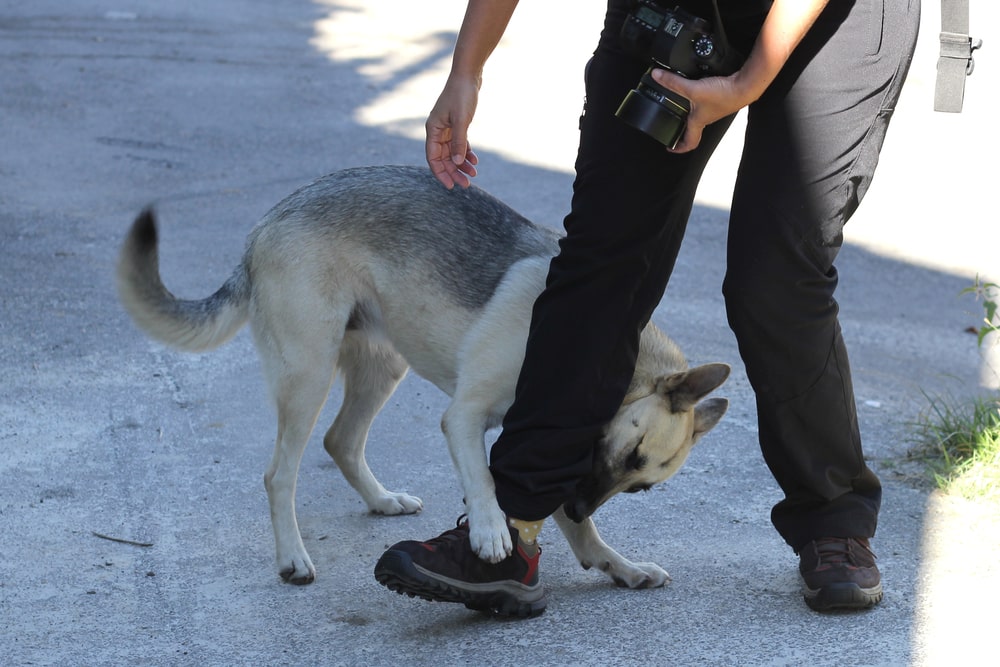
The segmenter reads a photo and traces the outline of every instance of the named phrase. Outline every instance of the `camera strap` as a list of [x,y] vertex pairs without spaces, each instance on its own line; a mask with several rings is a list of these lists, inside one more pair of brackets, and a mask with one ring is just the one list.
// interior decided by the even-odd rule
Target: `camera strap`
[[934,104],[934,111],[957,113],[962,111],[964,98],[965,80],[974,70],[973,52],[982,46],[982,39],[974,39],[969,36],[969,0],[941,0],[941,19],[940,50],[938,62]]
[[725,30],[717,0],[711,0],[713,10],[714,26],[714,30],[719,37],[722,44],[730,44],[726,35]]

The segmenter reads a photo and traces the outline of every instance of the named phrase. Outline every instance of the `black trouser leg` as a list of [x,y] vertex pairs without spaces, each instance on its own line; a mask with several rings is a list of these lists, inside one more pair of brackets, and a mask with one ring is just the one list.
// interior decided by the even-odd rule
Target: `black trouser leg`
[[727,272],[724,289],[729,319],[756,394],[761,446],[766,461],[786,496],[772,511],[772,521],[787,542],[797,550],[819,536],[873,536],[881,498],[881,484],[863,460],[849,364],[838,320],[838,305],[834,299],[837,277],[834,261],[842,241],[842,229],[868,188],[890,117],[906,73],[915,40],[919,12],[905,0],[859,0],[855,3],[832,3],[765,96],[750,108],[745,147],[731,211]]
[[490,452],[499,505],[510,515],[529,520],[546,517],[571,497],[580,478],[591,471],[594,445],[621,404],[634,370],[640,333],[661,298],[676,258],[698,182],[706,162],[729,123],[715,123],[696,152],[683,156],[669,155],[663,146],[614,117],[615,110],[646,68],[645,63],[621,54],[616,45],[622,12],[609,11],[608,23],[588,72],[586,113],[583,118],[572,209],[564,222],[567,234],[550,266],[546,288],[534,306],[525,359],[517,386],[515,401],[506,415],[501,436]]

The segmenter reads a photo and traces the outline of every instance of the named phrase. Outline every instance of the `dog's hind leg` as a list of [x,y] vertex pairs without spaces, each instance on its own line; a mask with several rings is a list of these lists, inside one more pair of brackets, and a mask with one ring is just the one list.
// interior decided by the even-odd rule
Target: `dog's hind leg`
[[349,483],[360,494],[371,512],[388,515],[409,514],[420,511],[424,505],[419,498],[402,493],[389,492],[372,474],[365,457],[365,447],[369,430],[374,418],[394,391],[408,369],[407,363],[387,342],[381,343],[373,342],[364,331],[348,331],[341,346],[338,364],[344,383],[344,399],[337,416],[324,438],[324,447],[336,463]]
[[592,518],[588,517],[578,524],[569,518],[561,507],[552,515],[570,545],[573,552],[584,569],[595,567],[607,574],[618,586],[635,589],[661,587],[671,580],[668,573],[655,563],[637,563],[629,561],[619,554],[601,539]]
[[298,527],[295,510],[295,500],[297,476],[304,449],[332,384],[338,346],[331,332],[346,326],[346,315],[340,324],[334,321],[306,322],[273,306],[267,330],[254,329],[254,333],[262,360],[262,366],[276,406],[278,430],[273,458],[264,478],[269,501],[279,573],[284,581],[295,584],[309,584],[315,579],[315,569],[305,548]]
[[297,584],[311,583],[315,576],[315,569],[301,539],[295,512],[296,481],[301,460],[307,442],[332,381],[332,363],[327,372],[310,369],[289,372],[282,377],[277,394],[278,432],[273,459],[265,475],[265,484],[268,494],[280,576],[287,582]]

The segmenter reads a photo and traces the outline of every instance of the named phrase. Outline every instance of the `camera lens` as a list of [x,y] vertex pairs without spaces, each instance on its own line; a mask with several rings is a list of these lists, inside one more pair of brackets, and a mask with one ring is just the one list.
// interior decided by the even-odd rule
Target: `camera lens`
[[671,149],[675,146],[683,133],[690,107],[688,100],[656,83],[652,80],[650,68],[642,77],[637,88],[630,91],[621,104],[615,115],[626,123],[650,136]]

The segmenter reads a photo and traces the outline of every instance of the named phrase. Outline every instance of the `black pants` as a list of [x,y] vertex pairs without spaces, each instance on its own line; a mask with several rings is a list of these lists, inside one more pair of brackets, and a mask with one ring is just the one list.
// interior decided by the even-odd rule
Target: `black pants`
[[[760,443],[766,462],[786,496],[771,513],[780,535],[795,549],[821,536],[873,536],[881,497],[881,484],[863,460],[849,365],[837,318],[835,257],[842,242],[841,231],[867,189],[914,48],[919,17],[919,0],[833,0],[764,96],[749,108],[744,150],[731,207],[726,275],[723,286],[728,317],[757,398]],[[620,405],[634,370],[640,332],[662,297],[677,256],[702,171],[732,119],[709,125],[697,150],[685,155],[668,154],[660,144],[615,118],[613,113],[647,66],[619,49],[618,34],[627,1],[610,0],[606,24],[587,75],[587,108],[583,118],[572,205],[559,255],[552,260],[545,289],[535,304],[523,368],[500,438],[490,452],[499,505],[511,516],[529,520],[546,517],[572,496],[578,480],[591,469],[594,447]]]

